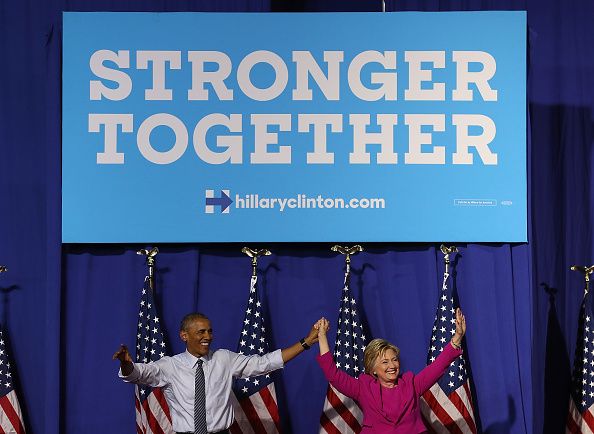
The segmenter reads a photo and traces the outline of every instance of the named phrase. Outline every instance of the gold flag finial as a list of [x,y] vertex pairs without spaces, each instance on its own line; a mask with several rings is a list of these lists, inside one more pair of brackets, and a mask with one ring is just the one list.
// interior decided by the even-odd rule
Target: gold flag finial
[[363,251],[363,249],[361,245],[356,245],[349,247],[337,245],[335,245],[331,247],[332,252],[333,251],[345,255],[345,262],[350,265],[351,258],[350,260],[350,256]]
[[444,254],[445,272],[447,273],[449,272],[450,256],[453,253],[457,253],[458,251],[457,247],[454,245],[449,246],[449,247],[444,244],[443,243],[440,247],[441,252]]
[[5,272],[9,271],[8,270],[8,268],[6,266],[0,265],[0,273]]
[[449,246],[449,247],[443,244],[440,247],[441,252],[444,254],[444,259],[446,263],[450,263],[450,254],[453,253],[457,253],[458,251],[457,247],[454,245]]
[[573,265],[569,268],[573,271],[578,271],[584,274],[585,284],[584,295],[588,293],[589,292],[590,276],[594,271],[594,265],[588,266],[577,265]]
[[453,253],[457,253],[458,251],[457,247],[454,245],[449,246],[449,247],[444,244],[441,244],[440,249],[444,256],[445,270],[445,274],[449,274],[450,255]]
[[146,260],[148,265],[150,266],[154,264],[155,258],[159,251],[158,247],[153,247],[153,248],[149,250],[145,249],[142,249],[136,252],[138,255],[142,255],[146,256]]
[[257,261],[260,256],[268,256],[272,253],[267,249],[252,249],[248,247],[243,247],[241,251],[249,257],[251,258],[252,268],[252,276],[257,276]]
[[154,289],[154,274],[155,258],[159,251],[158,247],[154,247],[150,250],[146,249],[142,249],[136,252],[138,256],[139,255],[146,256],[146,261],[149,271],[149,284],[151,289]]

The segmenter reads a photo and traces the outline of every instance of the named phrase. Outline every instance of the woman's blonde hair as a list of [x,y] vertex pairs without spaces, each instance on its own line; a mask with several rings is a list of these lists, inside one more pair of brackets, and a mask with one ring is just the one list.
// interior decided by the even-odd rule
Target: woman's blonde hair
[[388,341],[384,339],[373,339],[366,347],[364,353],[364,369],[366,374],[373,375],[373,369],[376,361],[378,357],[383,356],[386,351],[390,349],[394,351],[397,358],[399,358],[400,349]]

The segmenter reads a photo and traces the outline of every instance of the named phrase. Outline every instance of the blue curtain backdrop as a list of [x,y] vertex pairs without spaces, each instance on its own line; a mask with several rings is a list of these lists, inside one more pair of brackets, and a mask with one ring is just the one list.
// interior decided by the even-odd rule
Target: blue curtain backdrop
[[[0,263],[10,268],[0,278],[0,318],[9,334],[17,387],[29,433],[134,433],[133,388],[116,379],[117,364],[110,359],[120,343],[134,344],[139,295],[146,268],[134,245],[60,245],[61,11],[381,11],[381,1],[308,0],[287,2],[264,0],[212,0],[196,1],[22,0],[0,2]],[[569,271],[569,265],[594,263],[592,244],[593,210],[592,146],[594,95],[594,3],[587,1],[428,1],[387,0],[386,11],[493,10],[528,10],[528,115],[529,243],[520,245],[460,245],[456,282],[469,325],[467,340],[481,431],[488,433],[562,433],[567,408],[569,376],[575,342],[578,311],[582,293],[582,277]],[[375,244],[354,258],[352,287],[372,336],[388,338],[401,347],[403,368],[417,371],[424,366],[442,272],[442,258],[435,244]],[[163,324],[172,351],[183,350],[177,334],[179,320],[187,311],[200,310],[212,317],[217,347],[237,348],[251,272],[249,260],[239,252],[241,245],[162,245],[157,268],[157,292]],[[267,245],[275,254],[260,261],[262,292],[273,347],[285,347],[299,339],[322,314],[336,324],[344,261],[330,252],[329,245]],[[315,362],[313,350],[300,356],[275,377],[285,433],[316,434],[326,385]]]

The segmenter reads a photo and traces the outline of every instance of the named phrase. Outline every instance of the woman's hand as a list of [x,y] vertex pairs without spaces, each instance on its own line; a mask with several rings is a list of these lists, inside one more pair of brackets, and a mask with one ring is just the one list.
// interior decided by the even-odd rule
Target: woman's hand
[[321,319],[316,322],[315,328],[317,329],[318,337],[321,335],[326,335],[328,330],[329,330],[329,321],[323,317]]
[[465,318],[460,308],[456,309],[456,321],[455,319],[456,328],[455,333],[451,340],[453,345],[458,348],[461,346],[462,339],[465,334],[466,330],[466,325]]
[[329,351],[329,345],[327,339],[327,332],[329,328],[329,321],[323,317],[315,324],[316,329],[317,327],[320,350],[320,355],[324,354]]

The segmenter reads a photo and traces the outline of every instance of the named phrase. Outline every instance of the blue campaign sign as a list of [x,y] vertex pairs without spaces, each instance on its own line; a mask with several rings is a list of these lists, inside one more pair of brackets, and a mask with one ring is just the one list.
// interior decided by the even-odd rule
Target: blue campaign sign
[[526,143],[526,12],[476,12],[406,13],[266,14],[244,13],[64,13],[63,70],[63,242],[217,242],[412,241],[523,242],[527,240]]

